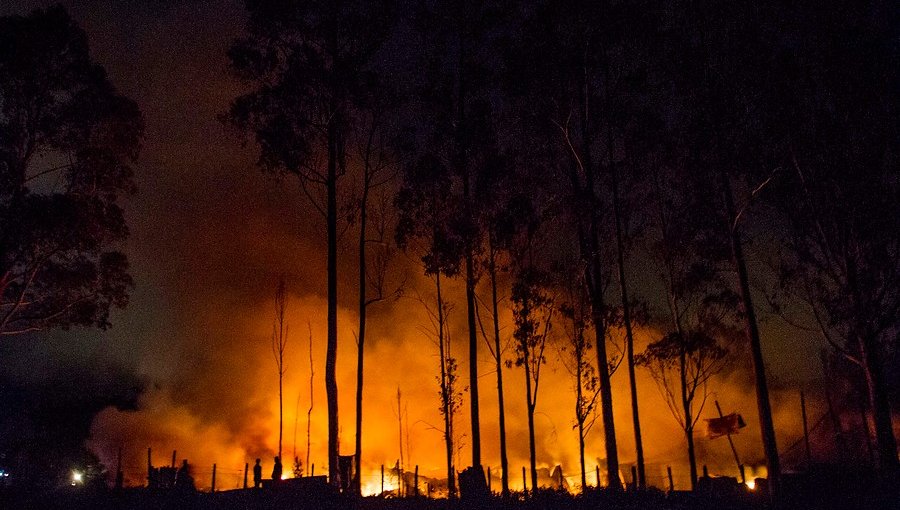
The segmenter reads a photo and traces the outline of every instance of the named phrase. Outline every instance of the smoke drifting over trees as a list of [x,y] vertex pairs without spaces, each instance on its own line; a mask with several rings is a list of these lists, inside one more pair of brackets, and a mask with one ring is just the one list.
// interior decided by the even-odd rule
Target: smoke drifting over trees
[[[693,437],[707,389],[729,408],[739,408],[750,426],[734,438],[749,465],[775,473],[801,431],[792,386],[802,381],[817,419],[829,408],[818,377],[820,347],[849,361],[831,400],[864,404],[830,406],[860,429],[871,424],[875,463],[886,472],[896,469],[897,345],[900,316],[897,23],[890,2],[862,2],[840,11],[808,2],[718,6],[719,2],[626,2],[427,2],[319,2],[171,3],[152,8],[71,8],[86,37],[60,7],[24,19],[2,17],[0,35],[0,76],[1,334],[82,326],[117,327],[103,334],[81,330],[22,338],[38,347],[3,346],[10,359],[33,359],[48,351],[47,363],[66,366],[58,348],[70,339],[74,351],[108,345],[111,364],[133,368],[148,385],[97,407],[89,443],[107,466],[126,439],[126,465],[137,465],[144,447],[180,450],[201,465],[237,466],[281,452],[281,424],[307,409],[283,407],[279,396],[326,392],[311,414],[309,461],[338,484],[338,454],[357,453],[357,488],[370,491],[376,466],[394,464],[397,429],[391,406],[399,386],[409,411],[405,461],[443,479],[466,467],[501,469],[501,491],[516,485],[518,468],[530,464],[532,486],[541,467],[582,468],[575,485],[598,483],[620,486],[632,464],[648,485],[665,486],[664,464],[675,464],[678,487],[691,486],[701,463],[731,475],[730,450]],[[309,324],[313,342],[278,342],[278,387],[272,376],[271,281],[283,273],[282,324]],[[38,57],[23,63],[25,43],[37,39],[74,61]],[[75,77],[56,88],[33,90],[39,74]],[[563,344],[573,357],[576,382],[551,351]],[[41,15],[60,26],[60,39],[39,36]],[[609,366],[635,358],[654,370],[612,371]],[[131,33],[104,30],[122,17],[139,27]],[[651,376],[666,374],[664,392],[658,395]],[[129,309],[116,312],[126,301],[132,276],[136,283]],[[135,183],[143,192],[125,202]],[[143,160],[135,162],[143,133]]]

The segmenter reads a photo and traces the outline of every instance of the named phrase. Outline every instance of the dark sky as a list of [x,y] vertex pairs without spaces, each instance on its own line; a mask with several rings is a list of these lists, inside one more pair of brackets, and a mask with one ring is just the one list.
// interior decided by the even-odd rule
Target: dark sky
[[[149,384],[138,414],[108,410],[95,421],[93,443],[108,463],[116,444],[125,443],[134,475],[140,477],[140,460],[149,444],[161,451],[177,449],[204,465],[216,461],[242,467],[245,458],[271,454],[276,436],[272,390],[275,384],[269,344],[272,293],[277,275],[286,273],[291,296],[292,352],[288,365],[291,420],[299,394],[303,428],[308,397],[307,321],[312,329],[318,365],[324,358],[324,241],[319,218],[307,205],[293,180],[277,182],[254,168],[255,151],[216,119],[242,89],[228,74],[225,53],[230,41],[241,34],[246,16],[238,0],[180,1],[83,0],[62,3],[88,34],[93,58],[105,67],[119,91],[137,101],[145,117],[146,133],[136,176],[139,193],[125,202],[131,235],[127,249],[136,285],[128,308],[113,315],[113,328],[108,332],[80,331],[53,334],[12,348],[10,371],[39,378],[53,367],[76,366],[95,370],[99,377],[112,377],[123,369],[140,375]],[[391,402],[399,385],[409,394],[411,420],[425,438],[416,446],[426,466],[441,466],[429,445],[440,437],[421,423],[438,422],[436,391],[430,357],[414,356],[432,347],[420,339],[421,314],[413,300],[387,304],[373,318],[372,359],[386,359],[389,369],[371,369],[374,429],[368,436],[376,461],[392,462],[394,424]],[[776,385],[817,376],[816,345],[800,347],[775,322],[762,324],[768,334],[766,350]],[[352,444],[350,355],[354,315],[350,310],[355,271],[345,271],[342,280],[342,367],[343,444]],[[568,413],[569,401],[548,399],[542,421],[546,462],[569,462],[574,451],[567,419],[553,419],[554,409]],[[721,381],[720,399],[755,420],[755,402],[744,371],[738,370]],[[776,421],[782,425],[787,442],[798,426],[792,392],[776,397]],[[648,402],[646,426],[658,428],[660,438],[675,432],[671,417]],[[632,457],[625,398],[616,404],[624,461]],[[0,8],[0,15],[21,14],[56,2],[15,1]],[[676,444],[648,448],[649,461],[669,462]],[[710,465],[726,467],[730,453],[717,444],[709,447]],[[762,453],[755,434],[742,435],[739,444],[752,458]],[[324,413],[323,369],[316,365],[318,412]],[[519,396],[511,397],[511,425],[520,426],[524,413],[516,407]],[[646,399],[659,398],[649,378],[643,381]],[[493,437],[491,410],[487,412],[484,436]],[[514,451],[514,462],[524,462],[525,446]],[[564,385],[564,374],[555,374],[547,384]],[[493,399],[496,392],[488,387],[481,398]],[[593,444],[591,455],[599,455],[601,444]],[[485,455],[492,456],[497,447],[488,445]],[[324,432],[317,444],[313,448],[324,448]],[[286,438],[293,433],[292,421],[286,427]],[[202,445],[188,445],[199,435]],[[509,372],[517,385],[519,372]]]

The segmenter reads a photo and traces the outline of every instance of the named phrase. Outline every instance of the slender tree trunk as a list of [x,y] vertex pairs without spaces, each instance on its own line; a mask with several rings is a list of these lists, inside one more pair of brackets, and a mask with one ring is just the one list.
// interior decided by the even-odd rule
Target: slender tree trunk
[[537,489],[536,452],[534,414],[535,408],[533,404],[532,389],[532,381],[530,361],[531,362],[529,355],[530,351],[526,345],[523,354],[523,364],[525,376],[526,388],[526,399],[528,415],[529,439],[529,449],[530,471],[531,481],[533,490]]
[[309,385],[310,393],[310,404],[307,413],[307,432],[306,455],[306,462],[307,470],[311,473],[310,455],[311,451],[311,416],[314,406],[314,371],[313,348],[313,339],[311,325],[312,324],[308,323],[309,333],[309,351],[310,373]]
[[610,167],[612,176],[613,208],[615,227],[617,254],[617,267],[626,338],[626,348],[627,364],[630,387],[630,392],[638,478],[637,483],[638,487],[644,488],[646,483],[643,446],[639,415],[634,356],[634,343],[631,313],[624,259],[624,245],[622,221],[622,206],[619,194],[618,169],[613,158],[612,136],[608,135],[608,151],[610,159]]
[[745,318],[745,330],[750,344],[756,385],[756,394],[762,439],[767,462],[768,484],[770,495],[774,500],[778,498],[780,486],[780,465],[769,397],[765,368],[757,322],[750,292],[749,280],[738,225],[732,223],[737,216],[730,184],[725,170],[720,168],[719,172],[726,208],[733,263],[738,277],[738,286],[741,299],[741,310]]
[[683,414],[684,425],[683,427],[686,439],[689,467],[691,486],[691,490],[696,490],[698,476],[693,434],[693,419],[691,406],[691,402],[688,397],[687,380],[687,362],[683,335],[681,339],[682,344],[679,356],[679,371],[681,399]]
[[327,205],[327,337],[325,377],[328,413],[328,444],[329,482],[336,487],[340,487],[340,478],[338,466],[339,458],[338,390],[336,380],[336,367],[338,335],[337,330],[337,187],[338,144],[337,120],[333,120],[328,128],[328,154],[326,183]]
[[499,326],[498,301],[496,275],[497,277],[496,260],[493,243],[490,245],[490,271],[494,335],[495,361],[497,377],[500,444],[501,468],[501,495],[505,497],[509,495],[508,459],[507,453],[504,398],[503,387],[501,345]]
[[582,191],[588,196],[587,212],[589,219],[589,231],[581,234],[587,238],[582,240],[581,249],[587,248],[588,253],[582,252],[582,257],[587,263],[585,270],[585,280],[588,284],[588,290],[591,303],[591,312],[595,327],[598,362],[598,373],[601,395],[601,411],[603,422],[609,487],[617,490],[622,488],[619,476],[619,465],[616,441],[611,389],[606,344],[606,327],[604,315],[605,305],[603,296],[602,273],[602,263],[598,236],[599,226],[599,206],[595,186],[595,178],[590,147],[589,110],[589,83],[587,75],[588,70],[585,64],[581,98],[581,118],[582,160],[586,189]]
[[691,487],[692,491],[696,490],[698,477],[697,468],[697,464],[694,440],[693,426],[689,426],[684,430],[687,444],[688,454],[688,460],[690,465]]
[[467,319],[469,334],[469,368],[470,402],[472,429],[472,464],[475,469],[481,470],[481,453],[478,384],[478,348],[475,312],[475,281],[473,264],[474,264],[471,248],[466,255],[466,285]]
[[280,459],[282,458],[283,434],[283,379],[285,371],[284,368],[284,354],[287,342],[287,330],[285,325],[286,297],[285,282],[282,276],[277,283],[275,294],[275,320],[273,328],[272,348],[275,359],[278,375],[279,417],[279,437],[277,454]]
[[581,481],[582,492],[583,494],[587,486],[586,477],[585,450],[585,441],[584,424],[586,416],[583,406],[583,386],[582,382],[583,372],[583,351],[581,347],[576,346],[576,412],[577,424],[579,440],[579,454]]
[[279,459],[282,459],[283,430],[283,372],[279,377],[279,440],[278,453]]
[[403,486],[403,469],[404,464],[403,441],[403,428],[401,400],[401,392],[398,385],[397,392],[397,406],[398,422],[399,444],[399,458],[397,466],[398,478],[398,495],[402,497],[404,495]]
[[367,201],[370,185],[367,167],[363,189],[363,194],[360,204],[360,229],[358,243],[359,258],[358,262],[359,266],[358,295],[359,320],[357,354],[356,417],[356,430],[354,464],[355,470],[353,488],[356,494],[361,494],[361,461],[362,439],[362,412],[364,372],[364,345],[365,341],[367,312],[366,291],[367,282],[366,277],[367,267],[366,263]]
[[441,402],[444,421],[444,438],[446,451],[448,489],[448,496],[451,500],[456,498],[455,470],[453,460],[453,435],[452,424],[453,420],[452,395],[453,390],[450,386],[450,380],[447,363],[448,353],[444,331],[444,305],[442,297],[440,274],[435,273],[438,313],[438,339],[441,375]]

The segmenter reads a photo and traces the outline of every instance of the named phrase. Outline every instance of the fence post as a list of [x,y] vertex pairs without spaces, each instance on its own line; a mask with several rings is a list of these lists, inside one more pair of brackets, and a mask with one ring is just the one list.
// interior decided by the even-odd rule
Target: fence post
[[247,489],[248,483],[248,475],[249,463],[245,461],[245,467],[243,477],[243,489]]
[[672,492],[674,491],[674,484],[671,466],[667,466],[667,472],[669,484],[669,491]]
[[418,477],[419,467],[417,464],[415,467],[414,482],[415,490],[414,488],[414,493],[415,497],[419,497],[419,490]]
[[211,494],[215,492],[216,478],[216,464],[214,462],[213,466],[212,475]]

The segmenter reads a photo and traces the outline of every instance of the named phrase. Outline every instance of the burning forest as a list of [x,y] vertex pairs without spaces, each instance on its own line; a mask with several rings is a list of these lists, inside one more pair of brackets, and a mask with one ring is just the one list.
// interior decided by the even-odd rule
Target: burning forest
[[897,14],[889,1],[858,2],[842,7],[801,3],[641,2],[287,1],[29,2],[0,6],[0,401],[0,505],[31,507],[43,499],[83,506],[237,508],[375,507],[405,500],[416,507],[653,508],[892,508],[898,498],[900,411],[900,212]]

